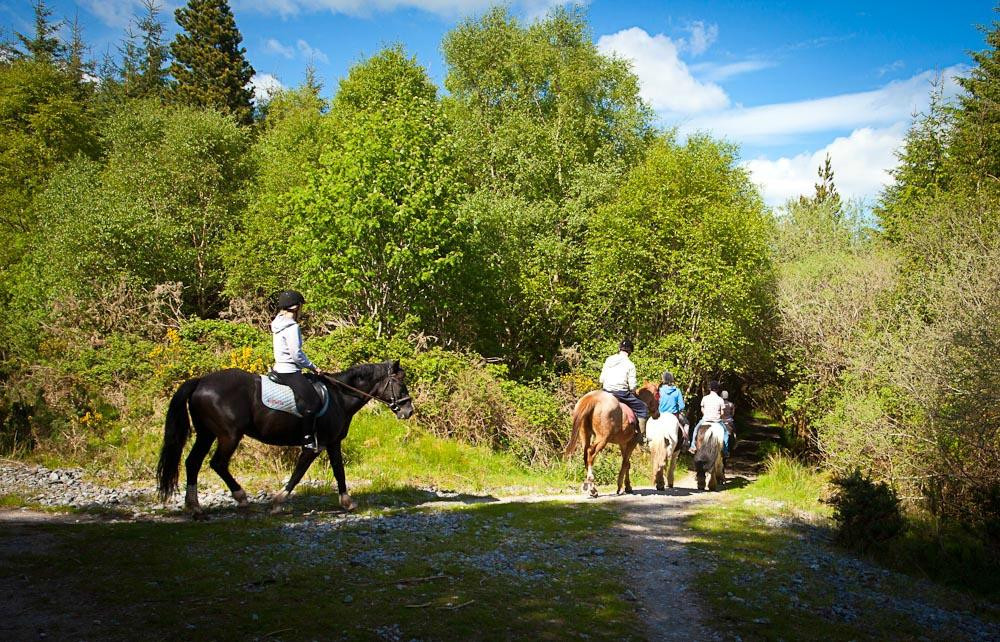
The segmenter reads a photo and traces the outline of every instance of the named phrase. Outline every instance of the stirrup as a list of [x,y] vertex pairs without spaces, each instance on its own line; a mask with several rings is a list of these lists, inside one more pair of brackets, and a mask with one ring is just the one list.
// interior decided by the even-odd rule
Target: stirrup
[[318,441],[318,436],[314,434],[315,435],[306,435],[305,440],[302,447],[308,450],[315,452],[320,452],[321,448]]

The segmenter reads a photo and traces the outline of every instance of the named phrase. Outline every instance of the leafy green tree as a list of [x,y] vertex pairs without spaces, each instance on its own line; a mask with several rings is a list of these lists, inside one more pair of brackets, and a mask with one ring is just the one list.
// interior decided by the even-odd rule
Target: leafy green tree
[[683,147],[665,135],[650,148],[643,163],[634,168],[612,202],[601,209],[591,222],[586,245],[590,258],[585,281],[587,305],[581,310],[588,335],[597,341],[629,335],[661,364],[670,364],[695,385],[708,374],[749,372],[761,366],[773,307],[773,274],[769,247],[770,219],[746,172],[736,166],[735,148],[703,136],[692,137]]
[[0,66],[0,226],[8,232],[25,233],[34,227],[36,217],[30,208],[32,197],[43,185],[55,167],[79,153],[93,156],[98,150],[93,115],[88,104],[80,100],[80,80],[51,62],[22,58]]
[[641,152],[650,134],[651,113],[638,97],[638,82],[624,61],[607,58],[598,53],[580,10],[556,9],[544,19],[524,27],[503,8],[494,8],[479,19],[469,19],[447,34],[442,45],[448,69],[445,85],[449,92],[448,108],[462,146],[465,171],[474,186],[487,186],[532,198],[558,198],[568,193],[576,170],[592,162],[607,165],[632,162]]
[[174,59],[170,66],[170,73],[174,80],[174,92],[178,101],[189,105],[214,108],[222,113],[233,115],[239,123],[248,124],[252,121],[252,91],[247,87],[255,71],[245,58],[246,50],[240,46],[242,38],[227,0],[189,0],[188,4],[175,12],[176,21],[181,28],[169,48]]
[[461,187],[454,168],[455,144],[442,115],[435,88],[421,67],[399,49],[387,49],[358,65],[342,80],[329,117],[331,138],[321,153],[317,170],[309,172],[307,184],[291,190],[282,202],[294,230],[287,251],[302,267],[302,290],[319,306],[350,321],[371,323],[378,331],[392,333],[414,319],[429,328],[447,325],[454,297],[444,296],[460,277],[464,229],[454,214]]
[[36,289],[52,297],[64,292],[87,298],[125,277],[130,285],[148,287],[167,282],[184,282],[187,310],[208,317],[219,310],[223,276],[220,247],[236,225],[249,168],[245,156],[248,133],[229,118],[207,110],[179,107],[163,107],[154,101],[131,103],[104,123],[100,131],[107,148],[103,162],[79,159],[58,172],[36,201],[43,222],[27,261],[41,278]]
[[330,145],[332,120],[324,117],[329,105],[319,94],[321,88],[311,75],[302,86],[291,90],[279,91],[266,105],[260,135],[251,151],[251,161],[256,169],[255,179],[249,190],[248,205],[242,215],[238,233],[231,238],[225,249],[227,273],[227,291],[230,296],[260,300],[299,281],[301,273],[300,254],[289,247],[292,242],[294,225],[288,214],[287,200],[292,190],[305,188],[318,171],[320,153]]

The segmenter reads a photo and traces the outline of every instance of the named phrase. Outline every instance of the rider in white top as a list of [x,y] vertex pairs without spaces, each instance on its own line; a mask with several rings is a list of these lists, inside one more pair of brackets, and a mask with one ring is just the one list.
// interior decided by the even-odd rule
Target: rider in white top
[[717,381],[711,381],[709,385],[710,390],[709,394],[704,396],[701,402],[702,418],[691,433],[691,440],[689,452],[694,453],[696,450],[696,439],[702,425],[708,423],[721,422],[722,420],[725,407],[725,403],[721,396],[718,394],[721,390],[721,384]]
[[289,290],[279,294],[278,301],[279,312],[271,323],[273,343],[274,364],[271,377],[292,389],[299,412],[305,426],[304,447],[319,452],[321,446],[315,426],[316,414],[322,401],[312,384],[302,373],[302,369],[307,369],[319,374],[319,369],[302,350],[302,339],[298,321],[302,306],[305,302],[304,297],[298,292]]
[[618,353],[610,356],[605,360],[599,380],[604,391],[608,392],[627,405],[635,412],[638,423],[640,444],[646,444],[646,426],[649,414],[647,406],[635,393],[637,382],[636,368],[629,356],[635,347],[630,339],[624,339],[620,344]]

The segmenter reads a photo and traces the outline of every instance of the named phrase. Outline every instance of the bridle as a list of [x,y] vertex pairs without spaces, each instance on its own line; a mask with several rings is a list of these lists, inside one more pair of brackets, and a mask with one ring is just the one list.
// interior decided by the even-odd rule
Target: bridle
[[[412,401],[409,395],[397,398],[393,392],[390,400],[386,400],[383,396],[377,396],[359,389],[340,381],[327,374],[326,379],[332,383],[343,387],[370,399],[373,399],[384,403],[395,413],[399,412],[402,404]],[[389,385],[390,381],[399,381],[397,374],[393,374],[386,377],[379,395],[385,395]]]

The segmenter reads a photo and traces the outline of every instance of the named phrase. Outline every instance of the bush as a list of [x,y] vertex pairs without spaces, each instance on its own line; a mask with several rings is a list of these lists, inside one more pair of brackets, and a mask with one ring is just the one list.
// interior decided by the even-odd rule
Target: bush
[[905,524],[896,492],[884,482],[874,482],[869,475],[864,477],[858,468],[850,474],[833,478],[832,482],[837,489],[828,501],[834,508],[833,518],[837,525],[836,540],[843,545],[863,552],[871,547],[880,547],[901,535],[905,529]]

